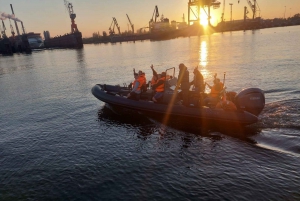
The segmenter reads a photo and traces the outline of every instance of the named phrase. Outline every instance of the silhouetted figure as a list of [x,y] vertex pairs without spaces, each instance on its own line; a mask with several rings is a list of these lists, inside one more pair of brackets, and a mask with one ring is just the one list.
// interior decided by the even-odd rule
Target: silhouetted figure
[[193,72],[194,74],[194,80],[190,82],[190,85],[194,85],[194,88],[195,92],[200,93],[200,92],[204,92],[205,86],[203,76],[199,70],[198,71],[198,67],[196,67]]
[[189,80],[189,73],[186,66],[182,63],[180,64],[179,65],[179,73],[177,85],[177,88],[180,88],[182,90],[179,94],[179,96],[183,101],[183,105],[188,106],[189,106],[189,96],[188,98],[190,85]]

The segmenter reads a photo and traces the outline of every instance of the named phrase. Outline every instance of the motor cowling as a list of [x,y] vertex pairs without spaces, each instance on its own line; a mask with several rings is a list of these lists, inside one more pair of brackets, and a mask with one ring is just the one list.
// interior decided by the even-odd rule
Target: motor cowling
[[258,88],[246,88],[248,89],[244,89],[238,93],[235,97],[234,103],[235,103],[238,109],[246,111],[253,114],[257,116],[260,114],[263,109],[265,105],[265,98],[263,90],[262,90]]

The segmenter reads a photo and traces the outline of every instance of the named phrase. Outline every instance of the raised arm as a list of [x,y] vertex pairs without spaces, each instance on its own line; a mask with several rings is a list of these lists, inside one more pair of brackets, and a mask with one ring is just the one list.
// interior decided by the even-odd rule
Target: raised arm
[[135,69],[134,67],[133,70],[133,74],[136,74]]
[[153,73],[153,77],[154,76],[158,77],[158,75],[156,71],[154,70],[153,65],[153,64],[149,67],[151,67]]

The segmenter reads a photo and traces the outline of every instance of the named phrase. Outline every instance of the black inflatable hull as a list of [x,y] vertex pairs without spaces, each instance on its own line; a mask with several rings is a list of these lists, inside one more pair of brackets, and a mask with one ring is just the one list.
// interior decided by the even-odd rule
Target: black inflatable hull
[[170,116],[174,116],[181,117],[189,119],[193,119],[200,123],[207,123],[212,122],[229,124],[242,125],[249,125],[257,122],[258,120],[257,116],[245,111],[225,111],[221,109],[216,109],[205,107],[188,107],[181,105],[174,105],[156,104],[152,102],[144,101],[138,101],[127,99],[121,96],[117,96],[111,93],[108,93],[102,89],[101,85],[95,85],[91,90],[93,95],[98,99],[103,102],[116,106],[123,108],[130,109],[140,112],[146,115],[148,114],[159,115],[166,119]]

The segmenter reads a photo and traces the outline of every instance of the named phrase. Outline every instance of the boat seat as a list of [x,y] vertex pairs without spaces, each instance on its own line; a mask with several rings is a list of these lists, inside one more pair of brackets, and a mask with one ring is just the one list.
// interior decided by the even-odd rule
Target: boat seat
[[167,86],[169,87],[176,86],[178,79],[175,77],[173,77],[167,81]]
[[119,92],[121,89],[120,85],[108,85],[104,84],[103,87],[104,90],[110,92]]
[[154,91],[152,89],[148,89],[146,92],[142,92],[140,95],[140,99],[150,101],[152,98],[154,94]]
[[194,91],[189,91],[189,103],[195,106],[196,107],[201,106],[203,105],[204,97],[204,92],[199,92],[201,93]]
[[[174,103],[178,102],[178,95],[177,91],[169,89],[166,89],[164,92],[163,97],[161,103],[165,104],[169,104],[173,98],[174,98]],[[175,96],[175,99],[174,97]]]

